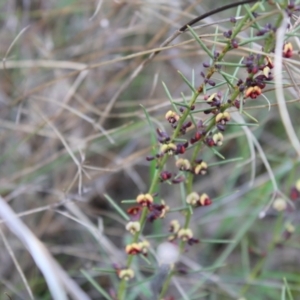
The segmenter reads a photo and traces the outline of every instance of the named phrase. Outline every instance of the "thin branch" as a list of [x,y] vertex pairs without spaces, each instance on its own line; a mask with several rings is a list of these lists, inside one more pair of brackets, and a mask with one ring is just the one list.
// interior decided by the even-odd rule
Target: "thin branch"
[[276,34],[275,61],[274,59],[274,71],[275,91],[280,115],[287,134],[290,141],[294,149],[300,158],[300,143],[298,138],[294,130],[287,108],[284,94],[283,89],[282,66],[282,54],[284,43],[284,38],[288,23],[288,16],[286,12],[282,10],[283,19],[280,27],[277,29]]

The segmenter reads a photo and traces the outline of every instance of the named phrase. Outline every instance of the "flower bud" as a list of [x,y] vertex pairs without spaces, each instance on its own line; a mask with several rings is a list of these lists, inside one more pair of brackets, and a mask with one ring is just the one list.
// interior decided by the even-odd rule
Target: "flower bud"
[[273,203],[273,208],[279,212],[286,210],[287,206],[286,200],[285,200],[281,198],[277,198]]

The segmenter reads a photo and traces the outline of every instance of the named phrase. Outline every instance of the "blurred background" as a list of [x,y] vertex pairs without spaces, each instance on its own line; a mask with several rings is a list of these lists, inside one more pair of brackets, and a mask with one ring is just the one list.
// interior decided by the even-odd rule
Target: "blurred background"
[[[215,7],[216,2],[204,0],[144,0],[138,1],[106,0],[100,1],[84,0],[1,0],[0,5],[0,55],[2,59],[0,77],[0,183],[1,195],[68,273],[92,299],[104,299],[79,270],[86,270],[109,293],[113,294],[118,281],[115,275],[98,272],[94,268],[109,268],[125,259],[123,249],[129,236],[124,227],[125,222],[104,197],[105,192],[125,210],[130,206],[120,204],[123,199],[135,199],[137,193],[148,191],[152,171],[145,157],[151,154],[150,129],[141,105],[145,107],[155,128],[170,130],[163,117],[171,106],[162,84],[164,82],[175,100],[181,100],[181,93],[190,96],[189,88],[178,74],[180,70],[190,81],[193,76],[197,87],[201,82],[202,64],[209,59],[188,33],[183,33],[141,70],[139,66],[165,40],[189,20]],[[184,289],[195,289],[188,299],[278,299],[285,277],[296,300],[300,296],[299,221],[296,182],[300,177],[299,161],[287,137],[279,115],[272,84],[264,96],[247,102],[245,110],[259,121],[259,126],[246,127],[232,126],[226,131],[225,142],[220,151],[226,158],[241,160],[220,165],[219,158],[209,151],[203,151],[200,156],[209,164],[215,164],[206,176],[197,179],[194,187],[196,191],[208,193],[213,198],[213,206],[195,211],[192,221],[192,226],[201,243],[189,248],[181,267],[186,270],[219,265],[209,279],[201,273],[181,275],[177,278]],[[1,229],[17,259],[20,266],[36,299],[52,299],[46,283],[28,251],[8,228],[1,223]],[[29,299],[28,293],[4,242],[0,238],[0,299]],[[298,70],[286,62],[284,74],[286,98],[291,119],[296,132],[300,137]],[[236,15],[236,8],[207,18],[199,24],[197,32],[213,44],[216,32],[222,37],[223,32],[233,28],[228,18]],[[172,210],[181,205],[179,186],[163,185],[160,193]],[[174,218],[185,219],[178,211],[169,215],[156,226],[147,226],[146,233],[168,233],[168,222]],[[234,50],[226,57],[227,61],[238,62],[252,49]],[[272,201],[279,196],[288,202],[287,210],[279,213],[272,208]],[[151,299],[151,293],[140,292],[138,284],[127,299]],[[261,144],[261,151],[249,141],[250,131]],[[169,296],[182,299],[177,289],[171,285]],[[297,36],[290,38],[295,47],[294,61],[298,59]],[[151,241],[153,249],[164,240],[158,238]],[[261,20],[261,25],[274,20],[274,15]],[[253,49],[261,50],[262,42],[252,43]],[[248,37],[252,29],[241,33],[240,39]],[[244,80],[247,75],[242,69],[238,75]],[[226,86],[218,89],[226,98]],[[98,229],[100,238],[89,229]],[[286,231],[289,225],[293,225],[293,233]],[[141,275],[148,277],[156,270],[151,271]],[[216,44],[216,52],[222,49],[221,44]],[[273,176],[277,182],[278,190],[274,188]],[[266,169],[265,159],[270,163],[270,169]],[[234,68],[226,67],[227,72],[233,72]],[[257,218],[263,211],[265,218]],[[267,12],[275,7],[266,6]],[[206,116],[199,112],[199,119]]]

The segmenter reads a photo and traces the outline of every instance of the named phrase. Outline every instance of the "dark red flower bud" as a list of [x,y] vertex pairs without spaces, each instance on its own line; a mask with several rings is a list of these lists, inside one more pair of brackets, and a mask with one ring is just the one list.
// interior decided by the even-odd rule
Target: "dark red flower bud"
[[236,99],[234,102],[234,106],[238,109],[240,108],[240,101]]
[[207,82],[210,86],[215,86],[216,85],[215,81],[211,80],[212,79],[208,79]]
[[183,176],[178,176],[178,177],[173,179],[172,182],[174,184],[178,184],[185,181],[185,177]]
[[238,44],[237,40],[233,39],[231,41],[231,46],[236,49],[236,47],[237,49],[239,45]]
[[290,199],[294,201],[298,199],[300,199],[300,190],[299,192],[295,186],[293,186],[290,191]]
[[213,137],[207,137],[205,141],[208,146],[211,147],[215,146],[215,143],[213,139],[211,138]]
[[259,71],[259,67],[257,65],[253,65],[251,69],[251,74],[255,74]]
[[194,244],[199,243],[199,240],[194,238],[189,238],[191,239],[188,239],[187,243],[191,246]]
[[178,154],[184,154],[186,149],[186,147],[182,144],[177,144],[176,148],[177,146],[177,148],[175,153]]
[[147,156],[146,159],[147,161],[151,161],[155,159],[155,156]]
[[172,174],[170,172],[166,171],[162,171],[160,174],[160,178],[161,182],[165,181],[171,178],[172,176]]

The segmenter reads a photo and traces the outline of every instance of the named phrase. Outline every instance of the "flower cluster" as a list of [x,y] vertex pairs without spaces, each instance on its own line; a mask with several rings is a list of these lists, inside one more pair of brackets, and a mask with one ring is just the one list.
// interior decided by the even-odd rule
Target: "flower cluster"
[[240,81],[239,86],[240,91],[245,91],[244,97],[246,98],[250,97],[252,99],[256,99],[260,94],[261,96],[262,91],[265,87],[267,81],[272,81],[273,77],[271,73],[271,69],[273,69],[274,65],[269,57],[263,57],[258,54],[256,55],[252,54],[243,60],[243,63],[248,71],[248,76],[245,81],[246,82]]
[[[237,29],[242,27],[233,24],[233,28],[224,33],[226,47],[221,50],[218,49],[210,52],[210,62],[202,63],[205,70],[201,72],[200,85],[194,87],[194,82],[190,83],[184,78],[193,93],[188,103],[185,98],[183,103],[174,101],[172,110],[166,111],[165,120],[168,124],[168,130],[156,128],[157,147],[155,155],[146,157],[148,161],[154,160],[156,171],[148,193],[136,196],[136,204],[126,211],[132,217],[125,229],[133,235],[131,243],[126,246],[125,251],[130,257],[126,268],[116,270],[120,279],[129,280],[134,276],[134,272],[129,268],[131,263],[132,255],[138,255],[147,256],[150,245],[146,240],[141,241],[140,233],[146,222],[151,222],[164,217],[169,210],[169,206],[162,200],[154,202],[153,197],[158,185],[162,183],[172,184],[185,183],[183,190],[188,192],[183,207],[173,209],[182,211],[185,217],[184,226],[176,219],[170,222],[168,238],[169,244],[178,247],[178,253],[184,253],[186,244],[193,245],[200,242],[194,236],[190,223],[192,219],[193,210],[212,204],[212,199],[205,193],[200,194],[194,191],[192,183],[196,175],[206,175],[208,171],[208,163],[198,157],[205,147],[213,148],[214,153],[221,156],[215,147],[223,145],[226,130],[231,124],[232,117],[228,109],[234,107],[240,109],[247,99],[255,99],[263,93],[266,85],[272,83],[273,78],[272,71],[274,67],[272,60],[268,55],[256,54],[251,53],[242,60],[241,64],[246,74],[243,79],[238,79],[236,83],[228,82],[236,76],[226,75],[222,66],[233,65],[226,62],[225,56],[228,51],[239,47],[241,35],[238,35]],[[264,36],[266,44],[262,49],[262,53],[268,53],[274,51],[276,27],[267,23],[263,28],[260,24],[256,36]],[[284,212],[289,207],[286,199],[279,197],[273,201],[273,209],[279,212]],[[228,93],[220,90],[220,85],[215,81],[214,74],[219,73],[231,87]],[[293,45],[289,42],[285,42],[282,52],[282,57],[289,58],[293,56]],[[300,180],[292,187],[290,196],[292,200],[300,199]],[[286,239],[294,232],[294,225],[290,224],[285,227],[285,235]],[[287,6],[286,11],[290,14],[299,8],[292,3]],[[177,170],[171,172],[166,166],[171,162],[175,163]],[[258,17],[257,13],[252,12],[253,18]],[[237,20],[231,17],[231,22],[235,24]],[[199,121],[199,111],[204,113]],[[203,97],[203,101],[199,101],[199,97]],[[204,104],[204,108],[196,106]],[[254,37],[255,41],[261,39]],[[193,151],[192,155],[188,155]]]
[[187,204],[188,204],[195,207],[202,206],[207,206],[212,204],[212,201],[209,196],[205,193],[204,193],[200,196],[198,193],[194,192],[193,192],[189,194],[186,199]]

